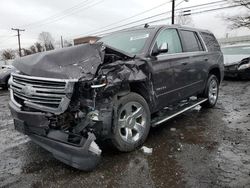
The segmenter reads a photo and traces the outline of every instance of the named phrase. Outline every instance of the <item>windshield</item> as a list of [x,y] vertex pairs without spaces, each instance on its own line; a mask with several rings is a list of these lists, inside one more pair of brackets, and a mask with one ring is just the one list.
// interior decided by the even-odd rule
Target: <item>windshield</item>
[[224,55],[242,55],[242,54],[246,55],[250,55],[250,45],[248,45],[244,46],[230,47],[228,47],[222,48],[222,51]]
[[145,30],[127,31],[123,32],[115,33],[104,37],[99,40],[100,41],[107,45],[131,54],[134,55],[141,53],[148,38],[149,38],[151,30],[149,29]]

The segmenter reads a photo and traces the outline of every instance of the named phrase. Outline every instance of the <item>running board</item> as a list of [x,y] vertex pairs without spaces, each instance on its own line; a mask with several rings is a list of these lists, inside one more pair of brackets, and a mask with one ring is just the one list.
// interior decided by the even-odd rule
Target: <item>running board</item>
[[166,121],[167,121],[193,108],[207,101],[209,99],[206,99],[202,98],[204,99],[199,99],[195,101],[189,103],[185,105],[184,105],[177,110],[172,110],[166,113],[166,115],[161,116],[163,117],[158,117],[154,118],[151,122],[151,126],[154,127],[155,127]]

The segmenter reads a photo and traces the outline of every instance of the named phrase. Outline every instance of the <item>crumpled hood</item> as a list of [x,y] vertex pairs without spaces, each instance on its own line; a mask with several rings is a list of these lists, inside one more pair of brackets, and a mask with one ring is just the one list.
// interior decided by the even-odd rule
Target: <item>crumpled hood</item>
[[250,55],[238,54],[240,55],[224,55],[224,65],[227,66],[235,65],[240,63],[242,59],[248,58]]
[[104,55],[104,48],[101,42],[94,44],[86,44],[50,51],[35,54],[23,57],[15,60],[13,66],[23,73],[30,76],[44,77],[48,78],[71,79],[78,79],[82,78],[86,80],[94,79],[93,78],[97,70],[99,65],[103,63]]

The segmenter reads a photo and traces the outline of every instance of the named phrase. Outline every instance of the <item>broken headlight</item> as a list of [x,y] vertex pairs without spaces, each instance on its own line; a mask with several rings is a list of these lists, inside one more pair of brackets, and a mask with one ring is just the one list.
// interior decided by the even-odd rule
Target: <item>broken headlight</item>
[[92,83],[91,88],[95,89],[98,88],[105,87],[107,84],[107,80],[106,76],[102,75],[103,76],[100,76],[94,79],[93,84]]
[[241,65],[238,67],[238,70],[243,70],[249,68],[250,68],[250,61],[249,63]]

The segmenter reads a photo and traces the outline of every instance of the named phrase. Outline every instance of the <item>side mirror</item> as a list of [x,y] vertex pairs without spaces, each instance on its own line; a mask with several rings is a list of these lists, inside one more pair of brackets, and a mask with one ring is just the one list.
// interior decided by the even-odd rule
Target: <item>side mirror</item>
[[153,48],[151,56],[152,54],[152,56],[156,56],[163,53],[167,53],[168,51],[168,43],[164,43],[167,45],[163,46],[162,44],[159,48],[156,42]]

